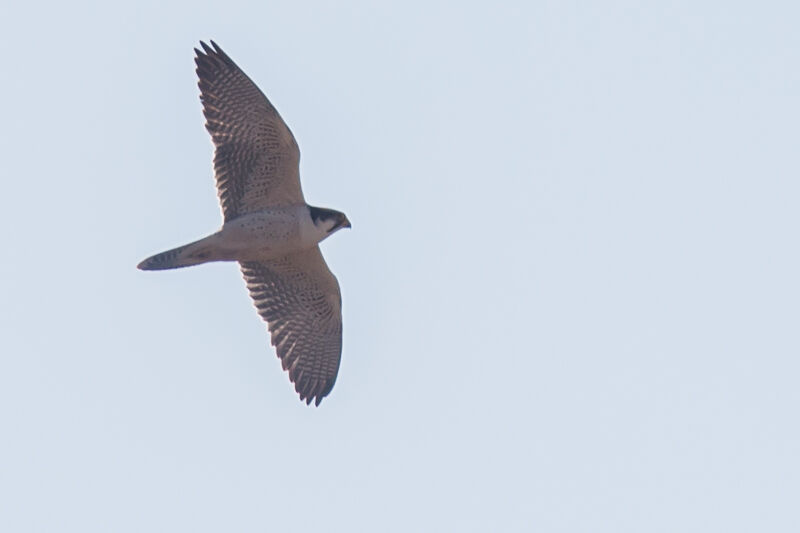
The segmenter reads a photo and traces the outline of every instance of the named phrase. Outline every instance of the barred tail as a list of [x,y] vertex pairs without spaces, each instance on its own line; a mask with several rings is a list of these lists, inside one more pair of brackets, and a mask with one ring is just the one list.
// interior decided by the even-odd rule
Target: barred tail
[[144,260],[137,265],[137,268],[141,270],[162,270],[180,268],[200,264],[214,260],[211,247],[205,243],[204,239],[199,241],[175,248],[152,256]]

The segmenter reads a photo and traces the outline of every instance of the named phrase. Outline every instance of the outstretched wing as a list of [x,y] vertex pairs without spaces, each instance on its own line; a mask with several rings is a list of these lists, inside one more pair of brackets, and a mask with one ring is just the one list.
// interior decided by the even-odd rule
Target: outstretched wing
[[317,406],[334,386],[341,358],[342,336],[341,297],[338,282],[327,266],[318,246],[275,260],[248,262],[241,262],[241,268],[252,298],[260,315],[268,324],[272,342],[301,399],[310,404],[313,399]]
[[299,180],[299,148],[291,132],[269,100],[247,76],[212,40],[210,46],[201,41],[202,52],[196,48],[196,69],[207,129],[215,146],[214,166],[217,188],[225,222],[241,215],[268,207],[305,203]]

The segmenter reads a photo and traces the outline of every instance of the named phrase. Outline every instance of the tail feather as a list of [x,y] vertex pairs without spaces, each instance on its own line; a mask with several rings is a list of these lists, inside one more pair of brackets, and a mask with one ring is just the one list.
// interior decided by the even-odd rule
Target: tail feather
[[204,263],[213,260],[210,247],[204,246],[202,240],[156,254],[144,260],[137,265],[137,268],[141,270],[163,270],[181,268]]

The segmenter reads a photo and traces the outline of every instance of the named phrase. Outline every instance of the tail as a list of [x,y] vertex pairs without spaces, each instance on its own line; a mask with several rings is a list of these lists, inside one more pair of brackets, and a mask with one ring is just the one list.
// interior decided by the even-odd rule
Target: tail
[[207,239],[201,239],[201,240],[182,246],[154,255],[144,260],[137,265],[137,268],[141,270],[163,270],[181,268],[204,263],[216,260],[213,254],[213,247],[207,243]]

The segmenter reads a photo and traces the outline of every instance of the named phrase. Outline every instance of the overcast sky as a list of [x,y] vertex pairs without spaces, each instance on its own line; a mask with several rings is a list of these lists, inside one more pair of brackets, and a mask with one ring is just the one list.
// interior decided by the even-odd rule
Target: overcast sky
[[[167,2],[5,2],[0,9],[3,207],[0,218],[0,531],[16,532],[268,531],[789,532],[799,531],[800,227],[800,39],[797,2],[681,1],[610,1],[598,2]],[[302,186],[310,204],[343,210],[354,226],[322,243],[323,253],[343,288],[344,351],[337,385],[318,409],[300,403],[276,357],[235,264],[215,264],[169,272],[139,272],[134,266],[147,255],[202,237],[221,224],[191,50],[202,39],[214,39],[262,88],[291,127],[300,145]]]

